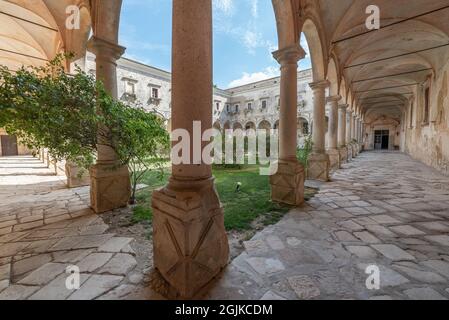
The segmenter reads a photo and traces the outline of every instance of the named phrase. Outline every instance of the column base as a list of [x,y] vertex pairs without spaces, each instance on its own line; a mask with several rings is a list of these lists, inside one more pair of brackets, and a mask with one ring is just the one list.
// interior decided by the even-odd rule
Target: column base
[[340,147],[339,150],[340,154],[340,158],[341,164],[349,162],[348,161],[348,151],[347,147]]
[[308,179],[313,180],[317,180],[326,182],[329,181],[330,167],[330,162],[329,155],[324,153],[313,153],[309,156],[308,163]]
[[341,167],[341,158],[340,151],[337,149],[329,149],[327,152],[328,156],[329,154],[330,164],[330,168],[333,169],[340,169]]
[[97,213],[101,213],[127,206],[130,198],[131,192],[130,178],[127,166],[122,166],[118,168],[113,168],[109,165],[98,165],[98,164],[91,167],[90,173],[91,189],[91,208]]
[[304,203],[304,189],[305,171],[303,166],[296,160],[278,160],[278,171],[274,176],[270,176],[271,192],[271,197],[273,201],[294,206],[298,206]]
[[80,169],[76,164],[70,163],[66,163],[65,166],[65,171],[67,178],[67,184],[68,188],[75,188],[79,187],[88,186],[90,185],[90,178],[88,170],[84,169]]
[[352,154],[352,158],[356,158],[358,155],[358,151],[357,144],[355,142],[351,142]]
[[229,255],[229,248],[227,236],[224,226],[224,212],[214,185],[214,178],[198,181],[179,181],[172,178],[168,186],[153,192],[152,199],[152,206],[154,214],[153,229],[154,266],[172,288],[171,292],[176,292],[177,298],[193,298],[220,273],[228,263]]
[[347,144],[346,148],[347,150],[347,160],[348,162],[352,161],[353,157],[353,150],[351,144]]

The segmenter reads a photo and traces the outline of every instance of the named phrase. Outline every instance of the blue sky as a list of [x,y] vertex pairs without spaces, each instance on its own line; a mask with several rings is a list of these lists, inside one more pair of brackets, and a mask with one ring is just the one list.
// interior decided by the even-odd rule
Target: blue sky
[[[276,26],[273,9],[270,0],[213,0],[214,13],[214,83],[221,88],[226,88],[265,79],[279,75],[279,65],[272,57],[271,52],[277,49],[277,41]],[[169,71],[171,67],[171,20],[172,0],[123,0],[120,34],[120,43],[127,48],[126,57]],[[300,69],[310,68],[310,61],[308,57],[300,62]],[[303,40],[302,46],[306,46]]]

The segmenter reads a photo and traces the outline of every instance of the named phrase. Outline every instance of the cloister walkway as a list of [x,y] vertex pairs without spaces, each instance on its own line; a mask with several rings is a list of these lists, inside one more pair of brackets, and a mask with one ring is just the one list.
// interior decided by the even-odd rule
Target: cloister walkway
[[[449,299],[449,178],[401,153],[382,153],[368,152],[362,154],[333,175],[332,182],[324,184],[318,194],[302,208],[293,210],[277,224],[267,228],[245,243],[246,251],[233,261],[209,296],[213,299],[402,299]],[[367,266],[376,265],[380,271],[380,290],[368,290],[366,284],[369,274],[365,273]]]
[[[55,175],[54,171],[34,157],[2,157],[0,161],[0,299],[47,299],[51,300],[66,299],[110,299],[119,298],[124,291],[129,292],[134,290],[132,283],[133,271],[137,264],[134,251],[130,245],[132,238],[120,237],[108,232],[108,227],[101,217],[93,213],[89,206],[89,187],[67,189],[65,183],[65,177]],[[66,280],[70,275],[66,269],[71,266],[79,267],[81,286],[79,290],[69,290],[66,286]]]
[[[244,243],[245,251],[233,260],[205,298],[214,299],[389,299],[449,298],[449,178],[401,153],[389,152],[383,153],[365,152],[333,175],[332,182],[323,184],[318,194],[301,208],[292,210],[278,223],[256,234],[254,238]],[[151,298],[155,296],[142,280],[144,275],[136,271],[137,260],[133,249],[133,239],[112,234],[101,217],[92,213],[88,207],[88,188],[65,189],[63,177],[56,176],[37,160],[30,157],[0,158],[0,299],[78,299]],[[80,291],[66,290],[66,267],[70,265],[77,265],[82,275]],[[365,283],[369,275],[365,273],[367,266],[377,266],[380,271],[380,290],[368,290]]]

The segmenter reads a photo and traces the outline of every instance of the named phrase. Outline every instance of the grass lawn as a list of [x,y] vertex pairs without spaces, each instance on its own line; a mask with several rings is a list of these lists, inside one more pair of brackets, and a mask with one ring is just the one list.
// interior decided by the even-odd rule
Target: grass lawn
[[[213,173],[216,179],[216,187],[224,208],[224,214],[225,226],[227,230],[245,230],[251,228],[251,224],[255,219],[259,218],[263,224],[267,225],[276,223],[290,208],[271,202],[270,197],[270,190],[269,177],[259,175],[259,166],[246,166],[242,169],[233,169],[215,168]],[[151,194],[153,190],[166,184],[169,176],[168,172],[164,174],[163,180],[158,180],[156,172],[149,172],[141,182],[151,186],[138,192],[137,197],[138,206],[134,209],[133,221],[138,222],[145,221],[150,223],[152,218],[151,199]],[[239,181],[241,184],[240,192],[236,192],[236,186]]]

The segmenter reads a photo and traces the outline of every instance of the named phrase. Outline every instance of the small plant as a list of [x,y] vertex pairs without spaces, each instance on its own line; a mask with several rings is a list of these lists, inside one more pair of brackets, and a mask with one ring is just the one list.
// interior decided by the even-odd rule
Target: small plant
[[311,135],[306,135],[304,141],[303,146],[297,149],[297,155],[298,161],[305,167],[303,168],[308,168],[308,161],[309,157],[312,152],[313,143]]

